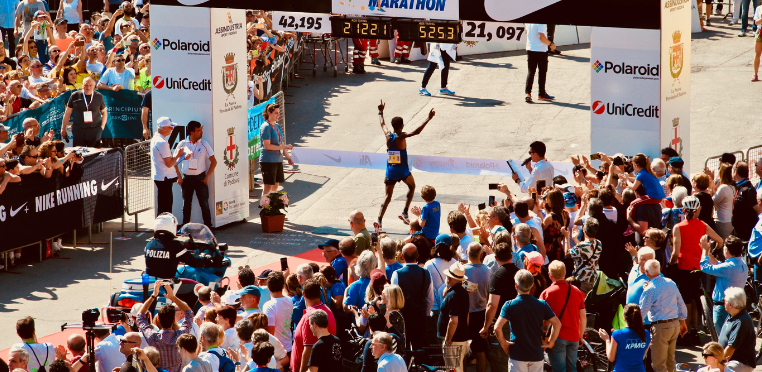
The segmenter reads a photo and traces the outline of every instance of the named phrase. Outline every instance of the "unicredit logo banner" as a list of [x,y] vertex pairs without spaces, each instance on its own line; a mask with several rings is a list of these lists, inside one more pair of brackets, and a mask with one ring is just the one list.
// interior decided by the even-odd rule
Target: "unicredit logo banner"
[[598,60],[592,64],[593,70],[597,73],[601,72],[606,73],[629,75],[633,75],[639,77],[649,77],[658,78],[660,74],[660,70],[659,65],[653,65],[648,64],[644,66],[642,65],[630,65],[624,62],[616,63],[609,61],[605,61],[602,63]]
[[638,107],[632,104],[624,103],[619,104],[613,103],[604,103],[601,101],[595,101],[591,107],[591,109],[595,114],[600,115],[604,114],[615,116],[643,117],[650,118],[659,118],[659,107],[656,105],[651,105],[647,107]]
[[188,78],[173,78],[169,77],[165,78],[161,76],[155,76],[153,79],[153,84],[154,88],[159,89],[185,90],[202,91],[211,91],[211,82],[209,79],[205,79],[196,81]]

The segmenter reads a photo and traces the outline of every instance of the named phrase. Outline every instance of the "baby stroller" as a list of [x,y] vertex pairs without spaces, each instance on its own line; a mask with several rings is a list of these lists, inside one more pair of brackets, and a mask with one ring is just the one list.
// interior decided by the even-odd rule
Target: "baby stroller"
[[597,271],[593,288],[587,295],[585,302],[587,313],[599,313],[594,325],[588,324],[588,327],[595,329],[602,328],[608,330],[612,328],[617,329],[624,327],[617,315],[622,314],[620,307],[624,305],[626,301],[627,288],[626,283],[619,280],[609,278],[601,271]]

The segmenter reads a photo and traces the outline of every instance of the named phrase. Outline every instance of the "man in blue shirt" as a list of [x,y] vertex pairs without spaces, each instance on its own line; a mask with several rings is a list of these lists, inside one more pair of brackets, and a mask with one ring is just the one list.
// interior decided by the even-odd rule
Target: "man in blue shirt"
[[724,356],[727,361],[726,370],[736,372],[752,372],[756,365],[756,354],[755,350],[756,340],[755,330],[752,319],[746,310],[747,299],[744,290],[740,288],[731,287],[725,291],[725,308],[729,315],[718,337],[718,343],[725,348]]
[[647,275],[644,268],[645,264],[648,260],[655,259],[655,251],[649,247],[641,247],[637,252],[637,256],[633,260],[633,266],[628,277],[628,285],[626,297],[627,303],[639,304],[643,290],[644,284],[650,280]]
[[[561,323],[550,307],[545,301],[534,298],[530,293],[535,279],[529,271],[522,269],[517,272],[514,278],[518,296],[514,299],[507,301],[503,306],[498,319],[494,327],[494,331],[501,346],[509,356],[509,370],[532,372],[542,372],[544,361],[543,349],[552,348],[560,333]],[[543,344],[543,321],[549,321],[552,328],[552,333],[547,343]],[[506,322],[510,322],[510,341],[506,340],[502,330]]]
[[726,258],[725,262],[720,263],[710,252],[711,247],[706,235],[701,239],[702,255],[700,263],[702,272],[717,277],[714,289],[712,295],[714,324],[717,334],[719,334],[723,325],[728,317],[724,304],[724,293],[726,289],[731,287],[744,288],[748,272],[748,267],[741,256],[743,249],[743,242],[735,236],[729,235],[724,242],[723,253]]
[[[748,245],[748,253],[753,262],[754,280],[758,281],[762,281],[762,263],[759,262],[762,260],[762,219],[759,219],[752,230]],[[756,198],[758,203],[762,204],[762,193],[757,190]],[[762,183],[761,179],[760,183]]]
[[406,364],[403,358],[398,355],[393,353],[393,341],[391,336],[385,332],[379,332],[373,337],[371,347],[373,356],[378,359],[378,372],[407,372]]
[[330,264],[334,269],[338,279],[342,280],[345,286],[347,285],[348,275],[348,265],[346,259],[341,254],[339,250],[339,241],[335,239],[330,239],[322,245],[318,245],[318,249],[322,250],[322,254],[326,262]]
[[676,285],[672,280],[660,276],[660,265],[657,260],[653,259],[646,262],[645,267],[646,273],[650,281],[644,285],[644,289],[639,304],[643,318],[652,324],[652,338],[651,349],[652,365],[654,372],[662,372],[673,371],[675,363],[675,349],[678,336],[683,336],[688,330],[685,320],[687,316],[687,309],[680,293]]

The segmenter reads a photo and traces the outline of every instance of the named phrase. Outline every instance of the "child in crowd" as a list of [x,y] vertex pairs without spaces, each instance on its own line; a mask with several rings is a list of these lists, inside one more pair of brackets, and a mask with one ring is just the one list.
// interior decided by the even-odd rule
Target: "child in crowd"
[[659,204],[666,196],[663,188],[659,182],[658,178],[654,175],[650,165],[649,159],[643,154],[637,154],[632,158],[633,171],[637,174],[634,183],[629,184],[630,188],[636,191],[640,196],[631,203],[627,210],[628,216],[635,220],[637,219],[635,213],[638,206],[652,204]]
[[439,234],[440,221],[441,217],[441,207],[439,202],[435,200],[436,196],[436,191],[431,185],[426,185],[421,190],[421,196],[427,204],[423,208],[413,207],[411,211],[414,215],[419,217],[420,223],[425,237],[432,242],[434,241]]

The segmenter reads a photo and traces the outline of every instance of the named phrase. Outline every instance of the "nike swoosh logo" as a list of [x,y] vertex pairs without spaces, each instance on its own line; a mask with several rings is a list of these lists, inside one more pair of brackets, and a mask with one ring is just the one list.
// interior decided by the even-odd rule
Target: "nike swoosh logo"
[[322,154],[325,156],[337,163],[341,163],[341,156],[340,156],[337,158],[332,157],[326,154]]
[[13,217],[28,203],[24,203],[23,205],[18,208],[14,210],[11,205],[10,212],[10,216]]
[[494,0],[485,0],[484,4],[485,10],[490,17],[496,21],[509,21],[517,19],[544,8],[560,1],[561,0],[522,0],[516,1]]
[[101,190],[104,191],[110,187],[118,178],[117,176],[115,179],[110,182],[106,184],[102,183],[104,182],[102,180]]

